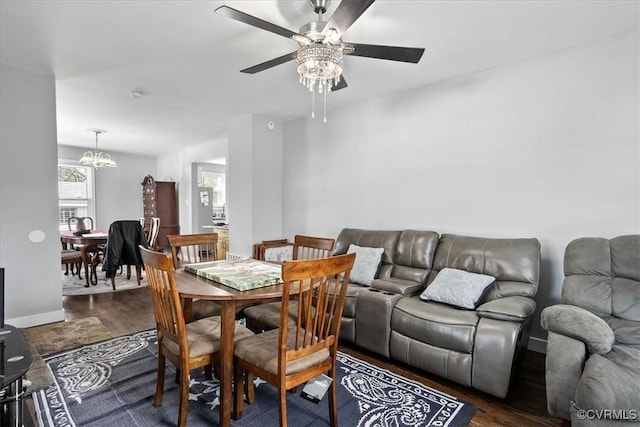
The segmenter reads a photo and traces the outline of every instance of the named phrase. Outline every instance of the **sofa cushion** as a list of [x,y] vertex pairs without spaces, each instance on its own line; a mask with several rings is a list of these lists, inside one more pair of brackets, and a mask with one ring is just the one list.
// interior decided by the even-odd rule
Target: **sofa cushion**
[[575,400],[578,407],[585,410],[622,410],[628,414],[640,408],[640,358],[640,348],[632,346],[617,345],[607,355],[592,355],[587,361],[581,378],[576,387]]
[[434,257],[433,268],[436,272],[448,267],[492,276],[496,278],[496,282],[482,298],[482,302],[488,301],[508,296],[519,296],[534,297],[537,291],[539,276],[540,254],[540,244],[537,239],[529,238],[521,238],[507,239],[472,237],[448,234],[442,234]]
[[375,277],[381,262],[381,258],[385,248],[360,247],[351,243],[347,252],[348,253],[355,253],[356,257],[350,276],[350,282],[368,286],[370,286]]
[[424,286],[429,273],[432,268],[435,251],[439,241],[439,237],[437,233],[432,231],[410,230],[404,230],[400,236],[397,247],[396,256],[391,274],[391,278],[414,281]]
[[438,274],[434,280],[420,296],[421,299],[444,303],[463,308],[472,309],[476,308],[477,303],[487,287],[494,283],[495,278],[491,276],[449,268],[444,268]]
[[382,257],[382,263],[377,277],[382,278],[386,278],[390,276],[396,257],[396,251],[399,238],[402,232],[398,230],[367,230],[363,229],[343,228],[336,239],[334,251],[334,255],[341,255],[347,253],[350,244],[352,244],[364,247],[384,248],[384,253]]
[[391,322],[391,329],[409,338],[440,348],[465,353],[472,353],[476,327],[479,318],[475,311],[463,310],[447,305],[433,302],[423,301],[417,296],[401,298],[396,304],[393,311]]
[[640,322],[633,321],[612,317],[606,320],[606,322],[611,328],[614,334],[616,343],[639,346],[640,348]]
[[628,320],[640,321],[640,263],[640,235],[627,235],[610,239],[589,237],[576,239],[569,243],[565,251],[564,264],[565,279],[563,284],[562,295],[563,303],[579,306],[605,319],[612,315]]

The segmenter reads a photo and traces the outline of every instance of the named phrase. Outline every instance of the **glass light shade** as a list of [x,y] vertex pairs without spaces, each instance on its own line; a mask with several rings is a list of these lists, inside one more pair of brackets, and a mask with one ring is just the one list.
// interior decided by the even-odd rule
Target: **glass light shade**
[[105,167],[117,167],[117,164],[112,160],[110,155],[102,152],[98,152],[86,151],[79,162],[81,165],[92,166],[96,168]]
[[93,166],[94,168],[109,167],[117,167],[117,165],[111,158],[109,154],[98,151],[98,135],[107,131],[97,129],[90,130],[95,133],[96,139],[95,143],[96,147],[95,151],[86,151],[83,156],[79,161],[80,164],[86,166]]
[[342,46],[335,46],[330,44],[314,43],[306,46],[303,46],[298,50],[296,58],[297,64],[297,70],[300,75],[300,82],[312,91],[318,84],[318,91],[320,94],[324,90],[330,91],[332,86],[338,84],[343,68],[343,51]]

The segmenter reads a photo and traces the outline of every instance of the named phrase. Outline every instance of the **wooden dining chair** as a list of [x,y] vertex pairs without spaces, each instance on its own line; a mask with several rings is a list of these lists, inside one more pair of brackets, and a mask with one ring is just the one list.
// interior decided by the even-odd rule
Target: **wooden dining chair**
[[172,254],[175,269],[180,268],[182,264],[217,261],[217,249],[218,235],[215,233],[204,233],[200,234],[167,235]]
[[293,260],[293,248],[294,244],[285,239],[278,239],[274,240],[263,240],[259,246],[258,256],[256,259],[267,261],[284,262],[282,261]]
[[89,231],[94,229],[94,222],[92,217],[80,217],[72,216],[67,221],[69,231],[80,231],[89,230]]
[[[326,258],[283,262],[282,266],[283,296],[279,328],[260,333],[236,342],[234,352],[235,376],[234,419],[242,418],[245,393],[249,404],[254,403],[253,375],[257,375],[263,380],[278,388],[280,425],[287,426],[287,391],[296,387],[321,374],[326,374],[333,379],[328,392],[330,426],[338,426],[337,413],[336,362],[340,325],[349,276],[355,260],[355,253]],[[298,298],[296,321],[292,325],[288,315],[290,298],[294,293]]]
[[160,222],[160,218],[158,217],[151,218],[151,223],[149,228],[148,243],[150,248],[157,250],[157,242],[159,234]]
[[61,265],[64,265],[66,268],[65,275],[68,275],[70,267],[71,265],[71,274],[75,276],[74,267],[77,272],[79,279],[82,279],[81,273],[83,260],[80,250],[69,249],[65,249],[63,244],[63,248],[61,250]]
[[[175,279],[173,260],[166,254],[152,251],[141,246],[139,248],[144,264],[151,296],[157,331],[158,347],[158,361],[156,390],[154,402],[155,407],[162,406],[166,358],[175,365],[179,373],[180,395],[179,404],[178,427],[186,426],[187,422],[190,378],[190,371],[197,368],[211,367],[220,350],[220,316],[213,316],[186,324],[184,318],[182,306]],[[234,337],[238,340],[253,335],[251,331],[240,325],[236,325]]]
[[[281,305],[280,301],[274,301],[251,306],[244,309],[243,313],[246,318],[247,326],[255,332],[278,328],[280,320]],[[335,243],[335,239],[299,235],[295,235],[292,247],[292,259],[296,260],[320,258],[326,258],[332,255]],[[291,322],[295,321],[295,315],[297,308],[297,302],[293,301],[290,304],[290,312]],[[264,248],[266,249],[277,246],[277,241],[267,241],[275,243],[268,243]]]
[[[217,249],[218,235],[215,233],[204,233],[200,234],[174,235],[167,236],[171,250],[174,266],[177,270],[184,264],[217,261]],[[191,306],[185,307],[186,312],[185,314],[187,321],[195,320],[220,314],[220,305],[213,301],[194,299],[191,304]]]
[[115,277],[117,270],[122,268],[122,266],[127,266],[127,280],[131,279],[131,266],[135,266],[137,283],[140,287],[142,275],[142,267],[143,263],[140,254],[138,250],[138,246],[148,247],[148,243],[142,227],[139,221],[135,220],[119,220],[111,223],[108,233],[107,244],[99,249],[93,258],[91,269],[91,283],[97,284],[97,266],[102,263],[102,269],[105,273],[106,278],[111,279],[112,289],[116,291]]

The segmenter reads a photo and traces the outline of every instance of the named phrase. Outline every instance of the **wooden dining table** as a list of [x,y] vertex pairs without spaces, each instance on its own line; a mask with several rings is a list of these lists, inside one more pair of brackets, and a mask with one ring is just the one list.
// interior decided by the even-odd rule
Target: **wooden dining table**
[[221,341],[220,360],[221,364],[220,377],[220,426],[230,426],[231,417],[234,341],[236,310],[251,303],[282,298],[283,284],[268,286],[256,289],[241,291],[179,269],[175,273],[176,284],[180,295],[184,302],[184,308],[185,318],[190,318],[192,299],[203,299],[215,301],[220,305],[221,327]]
[[60,237],[64,248],[67,249],[72,249],[72,245],[79,245],[80,250],[84,267],[86,283],[85,288],[90,286],[89,264],[88,249],[93,246],[102,245],[106,244],[109,231],[103,230],[92,230],[90,233],[75,236],[74,231],[61,231]]

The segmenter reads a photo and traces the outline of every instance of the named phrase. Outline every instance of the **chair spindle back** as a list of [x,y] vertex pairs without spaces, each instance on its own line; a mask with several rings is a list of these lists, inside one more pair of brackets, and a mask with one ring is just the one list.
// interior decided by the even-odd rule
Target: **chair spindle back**
[[172,253],[174,266],[177,270],[182,264],[217,261],[217,249],[218,235],[215,233],[204,233],[202,234],[176,235],[169,235],[167,236]]
[[[348,285],[349,276],[355,260],[355,254],[348,254],[329,258],[293,261],[282,263],[282,273],[284,284],[281,315],[279,345],[281,349],[287,349],[288,334],[294,333],[295,346],[287,351],[280,354],[279,366],[284,368],[288,362],[305,356],[328,347],[333,355],[337,349],[338,337],[344,302]],[[289,326],[289,318],[288,314],[290,298],[294,293],[298,296],[298,310],[295,328]]]
[[171,258],[166,254],[152,251],[147,249],[140,245],[139,248],[145,267],[149,289],[151,293],[153,309],[156,321],[159,342],[165,338],[177,343],[183,348],[187,348],[186,329],[182,307],[174,276],[174,266]]

